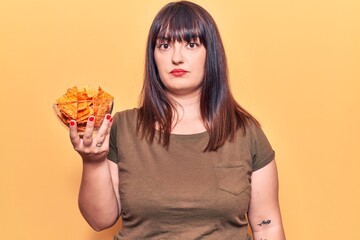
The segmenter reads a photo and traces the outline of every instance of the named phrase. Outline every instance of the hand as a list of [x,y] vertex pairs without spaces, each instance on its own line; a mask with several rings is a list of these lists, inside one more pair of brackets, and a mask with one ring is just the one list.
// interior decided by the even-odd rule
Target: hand
[[95,121],[95,117],[91,115],[88,119],[86,127],[84,134],[82,138],[79,135],[77,131],[77,125],[75,120],[72,120],[69,125],[70,140],[74,148],[80,155],[84,161],[93,163],[105,161],[109,150],[109,145],[110,131],[112,123],[111,115],[106,115],[100,128],[97,133],[98,134],[93,135],[93,130]]

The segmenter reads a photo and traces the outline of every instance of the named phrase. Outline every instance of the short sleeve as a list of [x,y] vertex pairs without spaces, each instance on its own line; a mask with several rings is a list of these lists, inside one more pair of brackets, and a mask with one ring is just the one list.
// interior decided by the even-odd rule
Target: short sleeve
[[119,115],[120,114],[116,113],[113,118],[113,124],[110,131],[109,150],[107,157],[107,158],[115,163],[118,163],[119,161],[118,157],[117,138],[118,124],[117,124],[119,120]]
[[250,148],[252,158],[252,162],[253,170],[254,171],[258,170],[270,163],[275,157],[275,152],[272,147],[261,127],[254,124],[250,126]]

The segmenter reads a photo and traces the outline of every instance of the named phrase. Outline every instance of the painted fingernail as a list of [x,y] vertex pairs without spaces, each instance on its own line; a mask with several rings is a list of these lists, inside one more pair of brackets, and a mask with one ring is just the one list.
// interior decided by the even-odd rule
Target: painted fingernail
[[73,120],[71,120],[70,123],[71,126],[74,126],[75,125],[75,121]]
[[106,115],[106,119],[109,120],[111,119],[111,115]]
[[113,118],[109,118],[111,119],[108,121],[112,122],[113,120]]
[[93,117],[95,116],[90,116],[89,119],[90,122],[93,122],[95,118]]

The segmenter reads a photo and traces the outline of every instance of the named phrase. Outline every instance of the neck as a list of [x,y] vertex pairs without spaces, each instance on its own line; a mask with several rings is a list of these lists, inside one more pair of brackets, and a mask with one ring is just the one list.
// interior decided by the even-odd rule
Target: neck
[[200,115],[200,93],[195,93],[197,94],[182,96],[174,95],[169,93],[169,96],[171,100],[173,100],[175,108],[175,115],[178,115],[178,119],[179,118],[190,115]]
[[200,96],[192,96],[194,97],[184,98],[174,98],[176,110],[182,109],[191,110],[189,109],[195,110],[200,112]]
[[202,120],[200,110],[200,94],[189,96],[176,96],[170,95],[171,99],[175,102],[175,109],[173,123],[173,133],[188,134],[202,132],[205,130]]

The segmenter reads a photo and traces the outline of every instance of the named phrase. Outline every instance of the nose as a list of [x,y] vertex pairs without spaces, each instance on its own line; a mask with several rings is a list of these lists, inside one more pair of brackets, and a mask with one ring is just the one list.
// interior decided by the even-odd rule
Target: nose
[[178,42],[175,42],[174,45],[173,49],[172,62],[173,64],[178,65],[182,63],[183,63],[183,57],[182,48],[182,44]]

